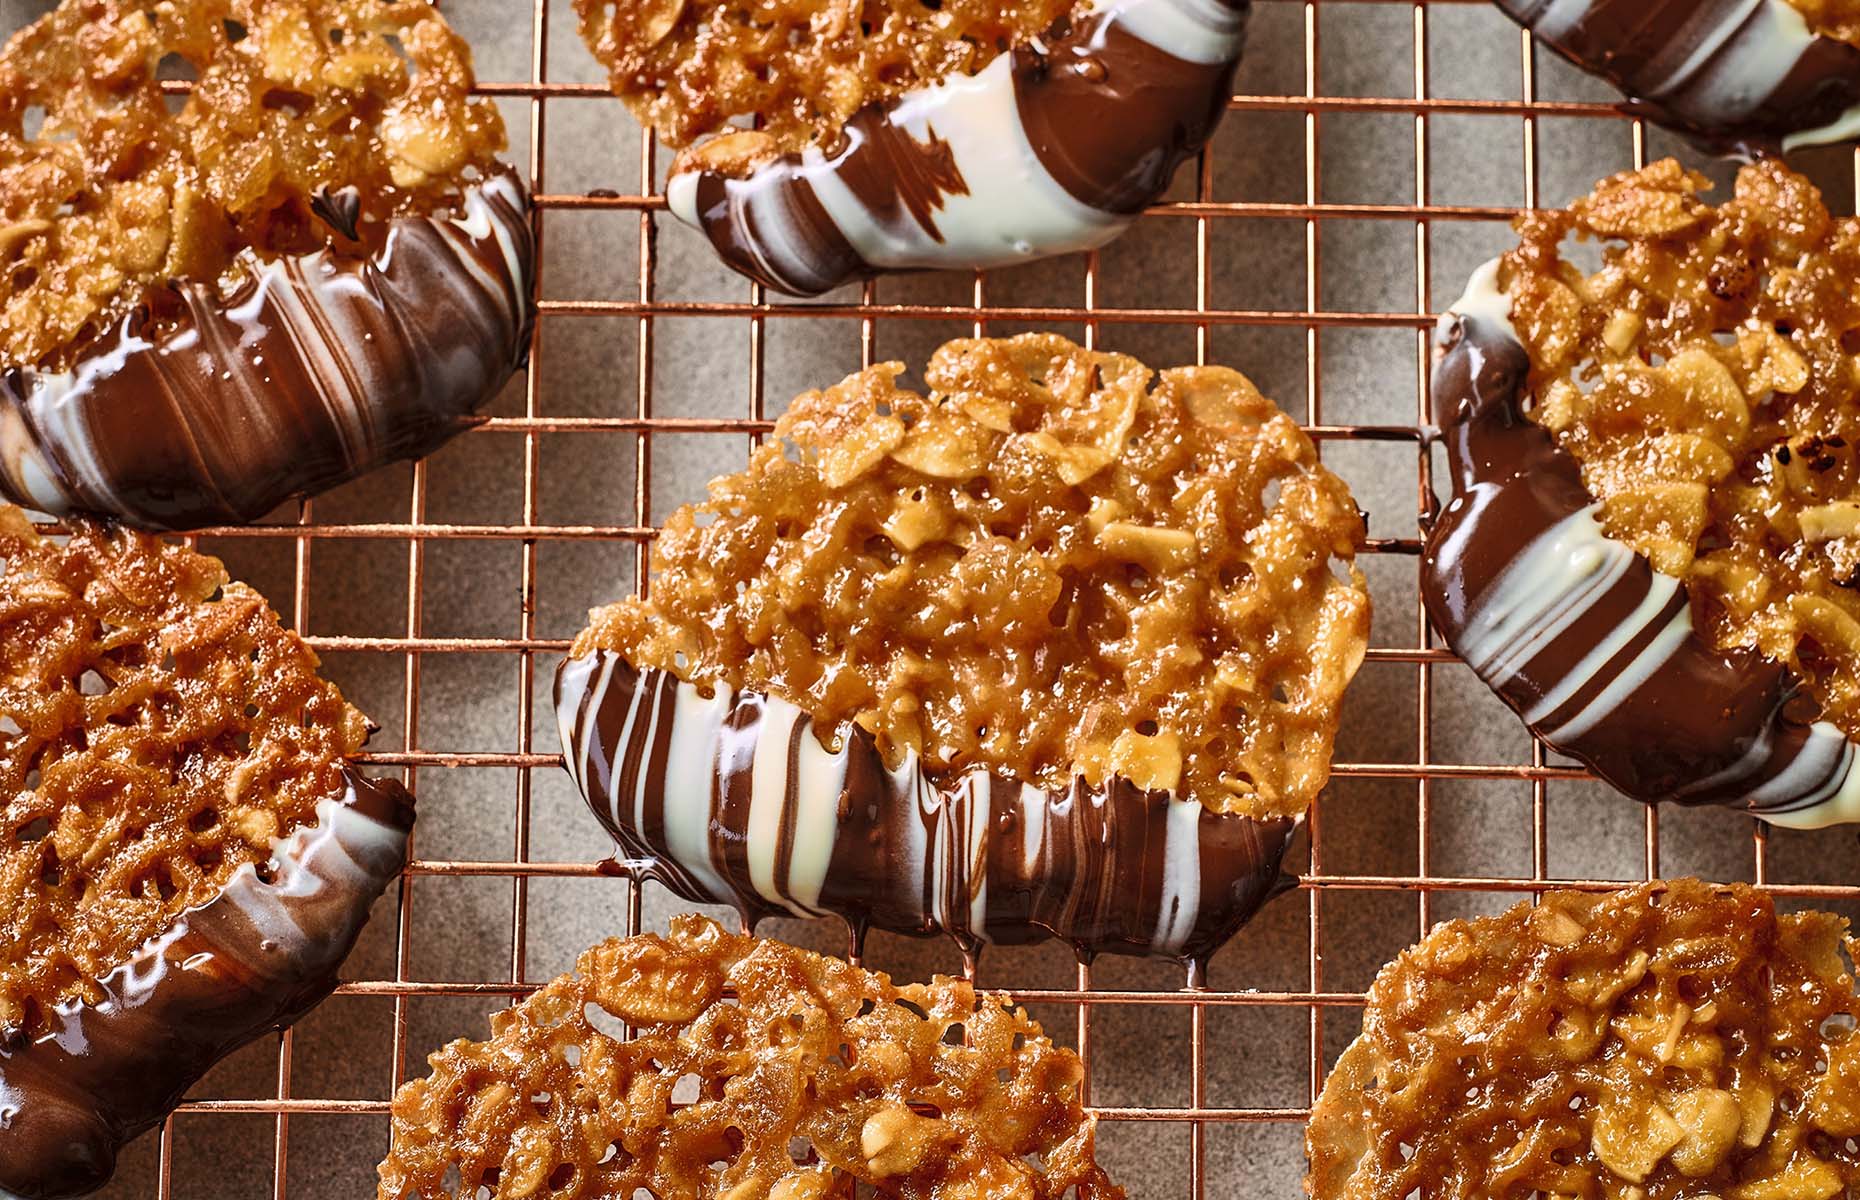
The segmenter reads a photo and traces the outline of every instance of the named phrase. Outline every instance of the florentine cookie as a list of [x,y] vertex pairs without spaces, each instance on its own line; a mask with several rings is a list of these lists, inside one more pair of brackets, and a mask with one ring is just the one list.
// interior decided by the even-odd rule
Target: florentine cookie
[[[289,498],[321,491],[395,459],[422,456],[453,435],[510,377],[528,349],[534,252],[524,185],[495,159],[504,128],[489,101],[470,98],[469,51],[428,4],[413,0],[216,0],[180,4],[143,0],[71,0],[12,38],[0,63],[0,369],[0,498],[52,513],[92,512],[159,529],[254,520]],[[190,96],[171,114],[160,80],[175,62],[195,78]]]
[[249,588],[229,581],[218,561],[144,535],[78,523],[64,545],[39,535],[16,508],[0,505],[0,868],[0,1190],[33,1199],[77,1195],[104,1182],[123,1143],[159,1122],[216,1060],[262,1033],[290,1023],[327,994],[374,901],[403,864],[413,802],[397,783],[365,779],[345,762],[366,737],[366,720],[316,675],[316,659]]
[[[873,4],[780,2],[749,8],[707,0],[575,0],[582,34],[622,99],[668,144],[681,150],[666,185],[671,212],[706,235],[729,266],[780,291],[811,296],[861,277],[898,269],[995,267],[1097,246],[1114,238],[1163,193],[1179,164],[1201,151],[1228,103],[1250,5],[1244,0],[1024,0],[1004,6],[964,0],[935,5],[893,0]],[[731,124],[743,116],[761,119],[754,131]]]
[[1611,82],[1632,98],[1631,108],[1680,131],[1709,149],[1749,153],[1850,140],[1860,136],[1860,5],[1853,0],[1498,0],[1499,7],[1568,59]]
[[1843,953],[1847,921],[1823,912],[1777,915],[1769,898],[1744,885],[1719,886],[1683,879],[1606,894],[1556,892],[1497,917],[1444,923],[1381,972],[1369,994],[1361,1036],[1340,1057],[1314,1109],[1308,1132],[1312,1200],[1463,1200],[1541,1195],[1621,1200],[1828,1198],[1847,1194],[1860,1180],[1860,1041],[1853,1034],[1860,1007]]
[[[1860,707],[1860,408],[1855,339],[1860,328],[1860,221],[1832,219],[1812,185],[1772,160],[1744,168],[1732,199],[1715,209],[1698,198],[1706,183],[1670,160],[1609,179],[1566,212],[1536,212],[1519,219],[1522,246],[1485,268],[1440,326],[1434,404],[1452,468],[1453,498],[1430,529],[1422,585],[1428,611],[1451,645],[1543,738],[1637,799],[1736,804],[1778,824],[1815,825],[1860,818],[1860,773],[1853,770]],[[1571,233],[1603,242],[1603,268],[1588,276],[1561,257]]]
[[[1094,1161],[1095,1123],[1077,1097],[1085,1073],[1077,1056],[1053,1045],[1023,1011],[953,978],[895,987],[886,976],[771,941],[729,935],[705,917],[680,916],[668,934],[609,940],[580,955],[576,973],[559,978],[519,1005],[493,1015],[489,1041],[456,1041],[430,1056],[431,1076],[405,1085],[393,1100],[393,1143],[379,1170],[381,1200],[448,1200],[490,1188],[505,1196],[546,1195],[564,1200],[639,1196],[811,1200],[853,1192],[933,1200],[985,1197],[1121,1200],[1123,1193]],[[621,1021],[638,1031],[625,1041],[607,1032]]]
[[600,820],[680,894],[760,913],[828,914],[909,933],[949,932],[965,946],[1057,935],[1080,948],[1204,959],[1273,892],[1291,828],[1327,780],[1341,694],[1364,657],[1370,602],[1352,560],[1365,535],[1361,513],[1297,426],[1238,373],[1216,366],[1155,372],[1127,356],[1088,351],[1054,335],[950,342],[930,359],[927,396],[899,387],[900,363],[883,364],[795,400],[744,473],[713,481],[709,501],[674,512],[654,547],[652,592],[597,611],[558,674],[556,703],[570,768]]

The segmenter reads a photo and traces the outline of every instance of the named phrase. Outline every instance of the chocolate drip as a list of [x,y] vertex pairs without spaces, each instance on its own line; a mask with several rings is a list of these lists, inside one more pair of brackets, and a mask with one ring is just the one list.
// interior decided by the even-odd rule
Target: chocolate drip
[[1508,322],[1508,300],[1497,291],[1495,262],[1482,270],[1467,298],[1441,321],[1432,389],[1452,476],[1453,496],[1428,531],[1422,593],[1430,616],[1450,644],[1548,745],[1585,763],[1606,781],[1637,800],[1738,805],[1775,823],[1806,826],[1860,818],[1860,774],[1851,770],[1855,749],[1831,724],[1800,724],[1785,712],[1795,684],[1782,667],[1746,650],[1717,651],[1695,628],[1686,589],[1626,546],[1603,536],[1576,461],[1528,416],[1530,357]]
[[779,291],[813,296],[855,279],[898,269],[995,267],[1102,245],[1122,232],[1142,209],[1157,200],[1181,163],[1201,151],[1226,107],[1242,46],[1248,0],[1121,0],[1057,25],[1033,44],[1010,50],[974,76],[956,76],[854,114],[836,148],[780,156],[738,180],[701,168],[675,172],[667,186],[671,209],[681,220],[702,230],[730,267]]
[[1812,33],[1802,15],[1784,0],[1498,0],[1499,7],[1577,65],[1606,79],[1632,98],[1636,108],[1714,151],[1750,153],[1860,136],[1860,47]]
[[1279,868],[1297,822],[1217,814],[1194,802],[1139,788],[1118,776],[1097,787],[1078,779],[1058,794],[977,770],[944,781],[930,777],[913,757],[888,770],[870,734],[854,725],[841,732],[838,750],[822,748],[811,721],[792,705],[764,694],[719,692],[713,699],[662,670],[637,671],[614,653],[599,651],[563,662],[556,679],[556,706],[569,768],[595,814],[628,854],[685,900],[733,905],[751,921],[770,915],[841,916],[858,936],[871,927],[917,936],[948,935],[970,954],[986,943],[1018,944],[1054,937],[1069,942],[1082,958],[1104,952],[1204,961],[1287,882]]
[[247,865],[208,903],[189,910],[98,983],[105,997],[95,1004],[65,1003],[52,1010],[45,1030],[0,1043],[0,1192],[36,1200],[82,1195],[107,1181],[123,1144],[161,1121],[214,1063],[268,1031],[288,1026],[334,990],[338,968],[352,947],[376,899],[403,866],[413,813],[412,799],[397,783],[370,780],[344,768],[344,793],[319,804],[317,824],[301,828],[279,844],[268,878]]
[[[0,376],[0,497],[49,513],[90,512],[161,530],[253,521],[293,496],[318,493],[391,461],[426,455],[457,433],[521,364],[530,338],[534,252],[527,195],[516,175],[507,171],[468,191],[459,219],[403,218],[390,223],[381,249],[370,258],[328,248],[314,254],[265,263],[248,254],[244,281],[228,296],[198,281],[174,284],[161,299],[175,314],[155,333],[147,311],[134,315],[65,374],[18,370]],[[323,219],[340,222],[339,198],[331,198]]]
[[333,230],[351,241],[358,240],[357,224],[361,213],[360,192],[353,185],[332,191],[326,188],[320,188],[313,194],[310,206],[313,213]]

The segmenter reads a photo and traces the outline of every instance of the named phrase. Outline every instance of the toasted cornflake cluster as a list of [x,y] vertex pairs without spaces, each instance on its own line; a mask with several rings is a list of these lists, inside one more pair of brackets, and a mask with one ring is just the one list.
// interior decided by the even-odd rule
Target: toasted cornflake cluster
[[[671,933],[605,941],[581,955],[577,970],[493,1018],[490,1042],[456,1041],[430,1057],[431,1077],[404,1085],[392,1104],[392,1146],[379,1171],[382,1200],[547,1196],[555,1200],[649,1195],[694,1200],[810,1200],[872,1191],[919,1200],[1121,1200],[1123,1193],[1093,1161],[1095,1124],[1077,1098],[1084,1071],[1076,1055],[1054,1046],[1023,1012],[954,978],[898,988],[887,977],[771,941],[729,935],[705,917],[685,916],[673,920]],[[638,1029],[628,1041],[609,1036],[621,1021]]]
[[698,154],[705,166],[740,174],[775,154],[833,140],[854,112],[950,74],[976,72],[1009,46],[1025,42],[1078,5],[1076,0],[1019,0],[1013,3],[986,3],[981,0],[773,0],[753,6],[709,0],[574,0],[583,39],[608,72],[615,93],[670,146],[684,148],[702,136],[723,131],[733,117],[762,117],[758,130],[732,132],[705,145]]
[[[1533,358],[1534,415],[1578,459],[1607,531],[1648,557],[1656,569],[1687,582],[1703,627],[1719,647],[1751,646],[1804,678],[1827,716],[1851,736],[1860,735],[1860,287],[1860,219],[1833,220],[1811,183],[1773,160],[1743,168],[1732,200],[1716,208],[1699,199],[1706,181],[1669,160],[1606,181],[1567,212],[1532,213],[1519,221],[1524,244],[1506,258],[1500,277],[1515,302],[1515,323]],[[1603,240],[1603,268],[1587,276],[1560,256],[1570,234]]]
[[1787,0],[1793,7],[1800,11],[1812,30],[1824,35],[1855,44],[1860,44],[1860,0]]
[[96,982],[187,908],[210,900],[240,865],[267,863],[274,839],[313,819],[318,800],[341,794],[340,759],[361,747],[366,720],[316,675],[317,658],[248,587],[229,582],[219,561],[144,535],[79,523],[65,545],[39,535],[18,509],[0,505],[0,1036],[36,1030],[48,1005],[68,999],[96,1000]]
[[[445,211],[457,201],[465,171],[489,171],[505,134],[491,103],[467,97],[472,78],[468,48],[422,0],[66,0],[56,10],[13,37],[0,58],[0,366],[61,368],[94,338],[146,302],[161,316],[159,285],[175,280],[233,283],[234,255],[249,246],[266,255],[303,252],[345,239],[312,211],[318,193],[353,195],[357,232],[366,244],[391,216]],[[192,95],[164,97],[162,79],[193,78]]]
[[889,762],[915,750],[934,773],[983,766],[1057,790],[1079,773],[1096,785],[1115,772],[1146,788],[1175,790],[1218,810],[1260,815],[1302,812],[1327,779],[1341,695],[1365,654],[1370,600],[1352,561],[1365,525],[1344,484],[1318,464],[1311,441],[1239,373],[1215,366],[1154,372],[1130,357],[1087,351],[1055,335],[949,342],[930,359],[927,397],[897,386],[902,364],[883,364],[796,399],[744,473],[712,481],[709,500],[673,513],[654,547],[651,599],[630,598],[596,613],[573,653],[602,648],[697,683],[772,692],[803,708],[826,730],[854,720],[875,734]]
[[1342,1055],[1314,1111],[1309,1136],[1313,1200],[1521,1200],[1530,1196],[1650,1200],[1830,1200],[1860,1185],[1860,1002],[1843,958],[1847,922],[1824,912],[1777,916],[1768,898],[1749,887],[1678,880],[1610,894],[1554,893],[1499,917],[1446,923],[1383,970],[1370,992],[1361,1038]]

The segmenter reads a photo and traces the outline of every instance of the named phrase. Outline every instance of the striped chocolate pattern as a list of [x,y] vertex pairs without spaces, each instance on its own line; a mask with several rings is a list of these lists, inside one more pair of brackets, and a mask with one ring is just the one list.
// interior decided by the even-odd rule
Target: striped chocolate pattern
[[775,696],[718,688],[713,697],[661,670],[637,671],[614,652],[598,651],[563,662],[556,679],[557,714],[569,770],[596,816],[638,866],[690,901],[733,905],[750,921],[769,915],[839,916],[861,937],[870,926],[911,935],[946,934],[970,955],[989,942],[1015,944],[1053,937],[1068,941],[1083,959],[1101,951],[1203,962],[1284,885],[1279,865],[1297,823],[1217,814],[1194,802],[1140,789],[1118,777],[1096,788],[1079,779],[1059,794],[976,770],[942,782],[926,773],[914,754],[888,769],[869,734],[855,726],[841,732],[838,749],[823,748],[810,718]]
[[1712,149],[1748,152],[1838,142],[1860,137],[1860,48],[1812,32],[1801,13],[1785,0],[1498,0],[1499,7],[1571,61],[1613,83],[1654,119],[1682,131]]
[[855,279],[895,270],[997,267],[1099,246],[1120,235],[1165,189],[1179,164],[1202,150],[1226,107],[1241,49],[1250,0],[1100,0],[1086,15],[1065,18],[1041,39],[1001,55],[976,74],[953,76],[855,114],[838,146],[779,157],[740,179],[697,168],[674,172],[666,188],[671,212],[704,233],[729,266],[779,291],[814,296]]
[[1856,747],[1831,723],[1794,721],[1784,707],[1797,686],[1784,667],[1747,650],[1718,651],[1696,629],[1686,588],[1628,547],[1605,536],[1575,460],[1524,413],[1529,397],[1530,356],[1510,321],[1510,299],[1498,289],[1496,260],[1477,272],[1466,295],[1443,317],[1436,338],[1433,400],[1452,475],[1452,497],[1428,530],[1422,593],[1428,612],[1456,653],[1550,746],[1582,761],[1613,786],[1638,800],[1738,806],[1774,824],[1807,828],[1860,819],[1860,771],[1854,770]]
[[316,821],[277,841],[268,873],[243,865],[214,899],[188,911],[99,982],[105,998],[97,1003],[68,1002],[57,1006],[34,1036],[0,1030],[0,1194],[42,1200],[82,1195],[108,1180],[122,1145],[160,1122],[213,1064],[264,1033],[291,1024],[335,989],[337,970],[357,938],[374,902],[403,867],[413,815],[412,799],[397,783],[369,780],[345,768],[343,792],[319,802]]
[[[534,248],[526,189],[508,169],[466,191],[458,218],[397,218],[372,257],[327,249],[267,262],[246,251],[244,279],[228,296],[201,282],[175,283],[162,298],[178,311],[159,333],[148,333],[146,313],[138,312],[65,373],[16,370],[0,375],[0,498],[51,514],[88,512],[159,530],[254,521],[291,497],[320,492],[394,460],[425,455],[453,436],[517,369],[527,352],[533,309]],[[341,197],[317,205],[319,216],[344,233]]]

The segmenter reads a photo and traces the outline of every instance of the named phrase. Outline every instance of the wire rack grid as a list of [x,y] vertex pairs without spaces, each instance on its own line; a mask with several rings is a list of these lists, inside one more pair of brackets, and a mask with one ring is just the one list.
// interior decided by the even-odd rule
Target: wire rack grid
[[[566,19],[545,0],[532,0],[529,79],[484,82],[480,91],[526,110],[539,242],[549,213],[595,211],[637,215],[637,281],[631,298],[543,299],[518,416],[494,416],[473,433],[518,436],[523,446],[521,515],[510,524],[439,523],[427,520],[428,465],[415,463],[405,519],[365,523],[318,521],[313,502],[302,502],[294,524],[203,530],[201,537],[282,541],[293,557],[292,619],[318,651],[400,660],[405,723],[399,748],[374,747],[363,761],[400,772],[414,791],[439,768],[506,770],[514,779],[515,835],[506,860],[432,858],[415,855],[399,885],[393,972],[343,984],[338,994],[390,999],[395,1013],[391,1076],[396,1085],[410,1076],[406,1015],[410,1001],[433,995],[517,999],[536,986],[527,969],[531,882],[542,878],[590,878],[615,870],[596,861],[533,861],[530,851],[534,776],[559,769],[557,747],[533,736],[536,685],[568,643],[537,634],[538,545],[591,540],[630,550],[641,581],[653,532],[652,468],[654,440],[687,433],[763,436],[766,345],[770,324],[798,316],[856,325],[862,363],[870,365],[895,322],[966,322],[978,337],[1051,322],[1079,326],[1090,345],[1118,322],[1192,329],[1197,362],[1209,360],[1213,333],[1229,326],[1302,331],[1305,385],[1303,424],[1318,443],[1377,442],[1412,447],[1419,485],[1415,513],[1426,515],[1433,467],[1426,447],[1428,344],[1437,304],[1430,285],[1436,226],[1459,222],[1504,223],[1520,206],[1433,203],[1429,133],[1443,117],[1505,118],[1521,140],[1521,205],[1536,205],[1541,188],[1540,124],[1552,118],[1630,128],[1632,166],[1646,161],[1648,131],[1601,100],[1541,100],[1538,80],[1547,56],[1526,33],[1517,33],[1518,94],[1496,99],[1437,98],[1431,94],[1430,21],[1484,0],[1259,0],[1258,9],[1288,11],[1301,23],[1302,88],[1233,97],[1231,121],[1270,112],[1302,121],[1301,160],[1279,164],[1301,182],[1302,198],[1289,201],[1216,200],[1211,155],[1194,164],[1192,197],[1158,204],[1141,221],[1193,223],[1194,307],[1112,307],[1102,303],[1099,254],[1083,255],[1083,289],[1073,305],[991,304],[989,276],[976,273],[967,305],[882,302],[878,284],[845,301],[792,306],[748,284],[739,302],[665,298],[655,223],[668,220],[654,181],[664,153],[639,133],[639,176],[630,192],[552,192],[546,133],[553,103],[606,98],[600,86],[551,80],[549,27]],[[1094,1014],[1109,1005],[1159,1006],[1189,1015],[1189,1102],[1179,1106],[1097,1105],[1101,1121],[1188,1126],[1187,1190],[1196,1200],[1233,1193],[1239,1181],[1210,1175],[1206,1140],[1224,1124],[1301,1123],[1340,1044],[1325,1032],[1325,1013],[1362,1005],[1362,990],[1326,986],[1326,946],[1335,934],[1326,912],[1347,893],[1371,891],[1412,897],[1416,935],[1430,928],[1443,894],[1532,895],[1550,884],[1596,889],[1618,886],[1619,879],[1553,877],[1545,792],[1551,783],[1586,779],[1581,769],[1551,761],[1535,743],[1522,761],[1446,762],[1436,752],[1435,681],[1454,658],[1437,643],[1417,605],[1409,644],[1371,646],[1368,663],[1400,664],[1413,671],[1418,730],[1405,759],[1336,762],[1336,778],[1397,781],[1415,800],[1413,870],[1396,874],[1327,869],[1324,802],[1311,811],[1297,893],[1277,905],[1303,905],[1309,950],[1302,988],[1230,990],[1191,985],[1159,991],[1094,985],[1094,968],[1081,965],[1071,986],[1014,990],[1020,1000],[1074,1011],[1076,1048],[1092,1062]],[[424,879],[474,877],[508,881],[511,954],[503,979],[430,981],[409,970]],[[1224,1008],[1268,1008],[1298,1013],[1308,1036],[1308,1087],[1302,1104],[1215,1105],[1208,1094],[1209,1014]],[[518,665],[518,741],[514,750],[439,750],[423,747],[419,723],[424,665],[435,655],[509,655]],[[399,636],[317,636],[307,628],[314,547],[337,538],[404,542],[407,607]],[[658,322],[687,316],[745,324],[749,348],[746,409],[736,418],[658,416],[652,347]],[[429,637],[424,634],[430,548],[460,538],[495,540],[519,549],[522,565],[516,637]],[[1529,785],[1529,872],[1517,875],[1436,870],[1431,850],[1439,785],[1468,779]],[[591,315],[627,322],[639,344],[630,413],[620,416],[553,416],[542,371],[560,323]],[[630,438],[636,465],[628,517],[616,524],[544,524],[537,495],[541,438],[596,433]],[[1320,171],[1325,121],[1341,114],[1381,114],[1412,123],[1412,198],[1403,204],[1326,201]],[[1413,335],[1411,399],[1377,423],[1326,423],[1322,341],[1331,330],[1372,329]],[[1411,230],[1415,287],[1409,311],[1347,311],[1324,304],[1326,227],[1347,219]],[[1303,304],[1287,308],[1236,308],[1216,303],[1213,232],[1220,223],[1270,220],[1303,227]],[[1346,9],[1411,13],[1412,74],[1407,95],[1328,95],[1319,80],[1323,30]],[[290,1154],[316,1154],[315,1142],[292,1142],[291,1120],[312,1114],[383,1114],[387,1100],[301,1096],[293,1088],[293,1033],[276,1038],[275,1094],[259,1098],[193,1098],[176,1115],[259,1114],[274,1126],[271,1196],[285,1200]],[[1834,901],[1860,899],[1860,885],[1771,882],[1765,831],[1750,823],[1751,876],[1783,896]],[[159,1200],[176,1197],[174,1116],[161,1128],[154,1191]],[[1642,876],[1654,878],[1661,869],[1661,813],[1650,807],[1640,825]],[[1412,561],[1422,548],[1417,532],[1371,539],[1370,555]],[[627,888],[625,933],[642,927],[641,891]]]

